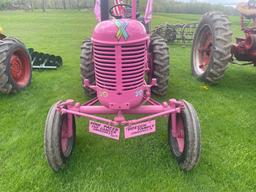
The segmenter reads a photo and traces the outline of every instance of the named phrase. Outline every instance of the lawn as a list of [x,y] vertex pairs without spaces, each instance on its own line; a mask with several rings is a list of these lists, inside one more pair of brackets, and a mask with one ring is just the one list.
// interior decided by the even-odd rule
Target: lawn
[[[223,80],[216,86],[207,86],[192,77],[190,66],[190,46],[183,48],[179,45],[170,46],[171,62],[171,80],[168,96],[159,99],[161,102],[170,98],[185,99],[194,104],[200,118],[202,133],[202,148],[201,161],[195,169],[188,173],[180,171],[174,159],[170,154],[167,142],[167,119],[158,119],[158,132],[153,135],[117,142],[89,134],[88,129],[88,121],[84,119],[77,119],[77,145],[68,167],[64,170],[56,174],[48,166],[44,156],[43,142],[44,124],[49,107],[57,101],[71,98],[81,102],[89,99],[83,93],[81,86],[79,71],[79,58],[81,42],[90,35],[96,22],[92,12],[50,11],[45,13],[37,12],[0,12],[0,24],[8,35],[17,37],[26,43],[27,47],[32,47],[38,50],[63,56],[64,66],[56,71],[33,72],[33,78],[31,86],[24,91],[14,95],[0,95],[0,191],[48,191],[123,191],[127,192],[152,191],[170,192],[177,191],[256,191],[256,121],[255,114],[256,106],[255,102],[256,94],[256,71],[252,66],[244,67],[232,65],[227,71]],[[200,15],[156,14],[153,20],[153,26],[167,22],[173,23],[196,22]],[[237,36],[242,34],[239,28],[239,17],[232,17],[234,33]]]

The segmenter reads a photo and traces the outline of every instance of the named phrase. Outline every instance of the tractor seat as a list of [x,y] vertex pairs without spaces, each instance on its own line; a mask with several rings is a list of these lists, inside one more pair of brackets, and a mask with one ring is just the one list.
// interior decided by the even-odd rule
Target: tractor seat
[[[128,15],[132,15],[132,9],[131,8],[127,8],[126,11],[127,16]],[[138,12],[136,12],[136,18],[139,18],[140,17],[140,13]]]
[[248,18],[251,18],[256,17],[256,9],[254,8],[249,7],[248,4],[249,3],[241,2],[243,3],[238,3],[237,7],[236,8],[241,14]]

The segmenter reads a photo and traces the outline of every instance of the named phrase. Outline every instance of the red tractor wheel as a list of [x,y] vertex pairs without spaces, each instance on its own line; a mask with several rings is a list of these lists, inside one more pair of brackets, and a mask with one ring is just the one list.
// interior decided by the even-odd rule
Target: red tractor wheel
[[2,40],[0,40],[0,56],[1,60],[0,65],[0,92],[7,94],[19,91],[27,87],[31,82],[32,71],[32,67],[29,54],[23,43],[14,38],[6,38]]
[[[80,74],[82,82],[82,86],[84,82],[84,79],[88,79],[90,84],[95,84],[95,74],[93,61],[92,56],[92,42],[89,40],[85,40],[81,48],[80,65]],[[85,93],[89,96],[95,96],[96,94],[96,92],[95,91],[91,89],[86,87],[87,88],[84,88]]]
[[45,153],[48,163],[53,170],[57,172],[57,171],[64,168],[66,164],[68,159],[71,155],[74,148],[76,136],[76,130],[75,119],[73,115],[66,114],[62,114],[56,109],[59,102],[55,104],[54,104],[49,111],[46,121],[45,128],[44,141],[45,149]]
[[184,108],[185,107],[182,112],[177,114],[176,117],[176,129],[172,129],[172,119],[171,115],[170,115],[168,123],[168,140],[171,150],[172,153],[175,157],[178,162],[181,169],[184,170],[188,171],[190,170],[198,163],[200,155],[201,148],[200,139],[201,141],[200,130],[200,126],[197,114],[193,106],[189,103],[183,100],[184,104]]
[[230,30],[230,23],[227,17],[221,13],[215,12],[210,12],[203,15],[195,34],[192,51],[191,58],[191,62],[193,75],[203,82],[210,83],[217,83],[224,75],[225,70],[228,68],[228,64],[231,58],[232,37],[232,33]]

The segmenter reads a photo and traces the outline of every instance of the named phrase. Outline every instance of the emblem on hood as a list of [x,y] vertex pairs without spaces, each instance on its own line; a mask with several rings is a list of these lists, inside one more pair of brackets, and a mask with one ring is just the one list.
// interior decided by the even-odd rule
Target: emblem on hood
[[122,37],[126,40],[130,37],[129,36],[126,30],[127,26],[128,26],[128,22],[119,20],[115,20],[115,23],[118,29],[117,34],[116,32],[116,37],[119,42]]

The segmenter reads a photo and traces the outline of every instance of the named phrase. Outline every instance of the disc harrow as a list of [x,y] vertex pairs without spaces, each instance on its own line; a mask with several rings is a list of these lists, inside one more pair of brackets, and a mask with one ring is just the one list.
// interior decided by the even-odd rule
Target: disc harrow
[[52,54],[47,54],[40,52],[34,51],[34,49],[33,48],[29,48],[28,50],[31,57],[31,62],[34,70],[35,69],[56,69],[64,64],[63,63],[61,56],[50,55]]
[[158,35],[165,39],[167,42],[168,43],[188,44],[192,43],[194,35],[195,32],[198,25],[197,23],[192,23],[190,24],[164,24],[157,27],[152,31],[152,35]]

